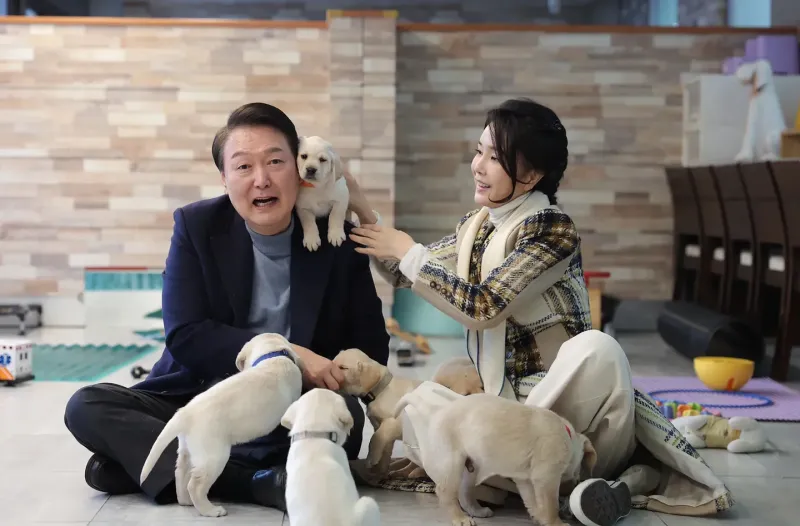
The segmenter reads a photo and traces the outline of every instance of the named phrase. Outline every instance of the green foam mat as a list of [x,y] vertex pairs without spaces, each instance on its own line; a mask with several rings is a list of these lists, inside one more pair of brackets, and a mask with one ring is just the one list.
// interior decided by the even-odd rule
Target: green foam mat
[[159,347],[149,344],[112,345],[104,344],[95,345],[35,344],[33,348],[33,371],[36,381],[58,381],[95,382],[127,365],[131,364]]
[[144,318],[155,318],[159,319],[163,318],[163,312],[162,308],[157,310],[153,311],[144,316],[146,317]]

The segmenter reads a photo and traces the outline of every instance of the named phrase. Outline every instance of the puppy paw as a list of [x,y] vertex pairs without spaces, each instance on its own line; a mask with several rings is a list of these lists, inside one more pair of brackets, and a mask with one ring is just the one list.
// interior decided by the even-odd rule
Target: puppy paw
[[471,517],[484,518],[488,518],[493,516],[493,512],[490,508],[486,507],[481,507],[480,506],[465,510]]
[[471,518],[466,516],[462,518],[457,518],[452,520],[452,526],[477,526],[476,522]]
[[225,508],[221,506],[213,506],[202,510],[198,510],[201,515],[208,517],[221,517],[227,515],[227,512]]
[[343,243],[346,238],[346,236],[343,228],[339,227],[340,228],[330,228],[328,232],[328,241],[334,246],[338,247]]
[[193,504],[189,496],[187,495],[180,495],[180,493],[177,497],[177,501],[179,505],[184,506],[192,506]]
[[310,251],[316,251],[321,245],[321,239],[318,233],[312,233],[310,234],[305,234],[303,240],[303,246]]

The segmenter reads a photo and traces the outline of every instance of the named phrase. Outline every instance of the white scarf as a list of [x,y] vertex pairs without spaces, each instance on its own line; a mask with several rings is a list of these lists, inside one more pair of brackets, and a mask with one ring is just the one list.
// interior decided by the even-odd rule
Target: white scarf
[[[512,386],[505,374],[506,356],[506,318],[514,313],[505,311],[498,325],[488,329],[467,331],[467,342],[468,352],[480,375],[486,392],[517,400]],[[547,208],[558,209],[549,203],[549,198],[541,192],[535,191],[518,198],[504,206],[515,204],[512,210],[503,210],[496,224],[496,231],[484,252],[481,261],[481,283],[496,268],[502,265],[509,254],[514,250],[521,225],[533,214]],[[483,207],[460,228],[457,241],[457,275],[464,280],[469,280],[469,269],[475,238],[481,226],[491,213],[489,208]]]

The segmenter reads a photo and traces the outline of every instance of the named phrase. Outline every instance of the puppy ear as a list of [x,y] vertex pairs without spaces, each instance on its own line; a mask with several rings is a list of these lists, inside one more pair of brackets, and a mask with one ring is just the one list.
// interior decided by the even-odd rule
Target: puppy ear
[[294,424],[294,421],[296,417],[297,407],[297,401],[294,401],[288,408],[284,414],[281,419],[281,425],[289,430],[291,430]]
[[345,167],[343,162],[337,152],[331,150],[332,166],[334,180],[337,181],[344,176]]
[[288,352],[295,364],[301,372],[301,373],[305,371],[305,365],[298,354],[294,350],[291,345],[285,349]]
[[336,403],[336,416],[343,427],[347,433],[349,435],[354,425],[354,419],[347,406],[343,398],[341,404]]
[[581,464],[586,473],[588,479],[591,476],[597,461],[597,454],[590,440],[584,436],[583,439],[583,459]]
[[252,345],[250,341],[244,345],[242,349],[238,354],[235,362],[237,370],[241,371],[243,370],[250,352]]

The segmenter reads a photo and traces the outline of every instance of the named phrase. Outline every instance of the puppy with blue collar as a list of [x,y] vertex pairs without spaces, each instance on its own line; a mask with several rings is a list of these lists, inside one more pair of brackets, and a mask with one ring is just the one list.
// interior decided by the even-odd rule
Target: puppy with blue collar
[[256,336],[243,346],[236,359],[236,367],[240,372],[221,381],[194,398],[171,418],[154,443],[142,469],[140,481],[144,482],[167,446],[177,437],[179,442],[175,474],[177,498],[180,505],[193,505],[202,516],[217,517],[227,514],[225,507],[213,505],[208,499],[208,491],[222,472],[229,459],[232,446],[248,442],[271,433],[279,425],[286,410],[300,397],[302,388],[302,366],[289,341],[279,334],[265,333]]
[[342,447],[354,424],[353,418],[342,396],[330,390],[316,388],[307,392],[291,405],[282,418],[281,424],[290,430],[291,443],[286,466],[287,474],[286,497],[287,513],[292,526],[380,526],[380,509],[371,497],[359,496],[349,465],[347,454]]

